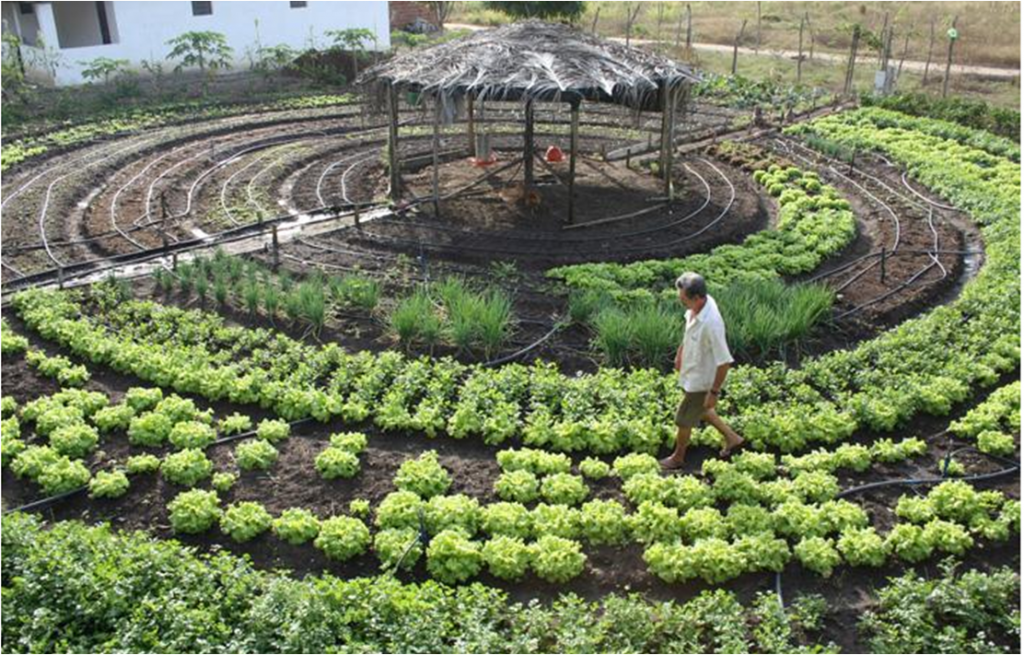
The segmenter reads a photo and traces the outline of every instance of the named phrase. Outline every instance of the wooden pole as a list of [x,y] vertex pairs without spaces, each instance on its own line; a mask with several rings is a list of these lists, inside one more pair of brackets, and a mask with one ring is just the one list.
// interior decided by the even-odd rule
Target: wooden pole
[[[949,41],[945,74],[943,85],[942,97],[945,98],[947,97],[952,65],[954,46],[956,38],[949,38]],[[958,16],[955,16],[952,23],[951,31],[955,31],[958,18]]]
[[814,36],[814,28],[809,16],[809,12],[805,12],[804,17],[806,21],[809,33],[809,51],[808,60],[813,62],[815,41]]
[[432,143],[432,187],[433,203],[435,216],[440,216],[439,167],[439,156],[440,126],[442,115],[442,100],[439,93],[434,99],[434,103],[435,107]]
[[661,158],[660,165],[664,183],[664,195],[671,202],[673,198],[672,175],[674,142],[673,138],[674,124],[675,104],[678,87],[666,84],[663,90],[662,125]]
[[686,39],[686,49],[688,56],[692,48],[692,12],[689,2],[686,6],[686,18],[687,22]]
[[854,76],[854,72],[860,36],[860,25],[855,25],[853,29],[853,34],[849,59],[844,84],[843,94],[848,95],[851,93]]
[[762,29],[761,31],[762,22],[761,1],[756,2],[757,15],[756,36],[755,53],[759,53],[762,40]]
[[398,151],[398,104],[397,91],[392,85],[387,91],[387,105],[389,125],[387,151],[390,181],[390,197],[392,201],[397,201],[401,195],[401,181]]
[[930,35],[928,52],[923,76],[922,83],[922,87],[927,85],[929,74],[931,61],[932,61],[935,38],[935,19],[933,17],[930,23]]
[[271,226],[272,236],[272,266],[275,271],[279,266],[279,246],[278,227],[276,223]]
[[882,29],[880,33],[880,39],[878,55],[879,69],[881,69],[885,49],[886,35],[889,29],[889,13],[887,10],[884,15],[884,20]]
[[894,26],[889,28],[887,34],[883,34],[883,54],[880,70],[885,73],[882,91],[883,95],[889,95],[891,91],[892,81],[889,75],[889,63],[891,58],[892,42],[894,34]]
[[161,211],[161,216],[160,229],[162,245],[165,250],[168,246],[168,238],[166,228],[166,224],[169,212],[168,206],[165,193],[161,193],[160,197]]
[[747,22],[745,18],[742,23],[741,28],[734,42],[733,56],[732,59],[731,73],[734,77],[736,74],[737,68],[738,48],[743,36]]
[[570,147],[568,201],[568,224],[573,225],[575,218],[575,189],[576,167],[578,152],[578,136],[579,108],[580,102],[577,100],[571,104]]
[[531,98],[526,100],[525,109],[525,122],[524,145],[524,198],[531,191],[534,183],[534,110],[533,99]]
[[469,150],[470,156],[476,157],[475,122],[475,97],[471,92],[467,96],[467,136],[469,143]]
[[600,5],[595,12],[594,18],[592,24],[591,32],[593,35],[597,35],[597,27],[599,18],[601,11]]
[[797,67],[797,85],[801,85],[802,75],[804,33],[806,17],[802,17],[800,22]]
[[675,44],[675,48],[678,50],[681,44],[683,20],[685,15],[683,11],[680,11],[678,17],[676,29]]
[[895,77],[895,82],[899,80],[901,76],[903,67],[909,50],[910,30],[908,30],[905,37],[904,45],[900,60]]

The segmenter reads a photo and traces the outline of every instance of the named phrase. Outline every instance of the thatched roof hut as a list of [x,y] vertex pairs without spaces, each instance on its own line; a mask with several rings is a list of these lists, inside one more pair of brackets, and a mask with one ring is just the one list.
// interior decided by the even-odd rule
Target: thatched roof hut
[[665,57],[582,32],[570,26],[530,20],[480,32],[401,55],[366,71],[358,81],[381,104],[387,104],[389,119],[388,153],[392,198],[399,199],[401,186],[398,157],[398,92],[411,91],[431,99],[435,107],[434,154],[434,212],[440,212],[437,153],[442,107],[462,98],[467,101],[469,142],[474,143],[473,105],[475,101],[523,101],[525,106],[523,164],[525,189],[533,185],[534,139],[534,101],[567,102],[572,108],[569,179],[568,222],[573,223],[579,111],[581,100],[621,104],[640,110],[662,111],[661,165],[667,198],[672,199],[671,171],[674,118],[678,101],[685,102],[690,84],[701,79],[694,71]]
[[582,99],[648,109],[661,109],[661,90],[700,80],[699,76],[689,68],[665,57],[588,34],[570,26],[531,20],[493,29],[480,31],[466,37],[407,53],[366,71],[359,81],[372,87],[392,87],[447,99],[467,95],[486,100],[526,100],[577,102]]

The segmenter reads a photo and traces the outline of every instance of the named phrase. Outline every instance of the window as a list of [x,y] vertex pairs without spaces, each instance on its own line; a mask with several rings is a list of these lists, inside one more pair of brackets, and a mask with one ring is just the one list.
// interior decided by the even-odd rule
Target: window
[[19,2],[19,8],[21,15],[32,15],[35,13],[33,4],[30,2]]
[[194,2],[191,3],[192,7],[192,15],[197,16],[212,15],[212,2]]
[[307,6],[307,2],[303,1],[291,1],[290,3],[289,1],[290,8],[304,8]]

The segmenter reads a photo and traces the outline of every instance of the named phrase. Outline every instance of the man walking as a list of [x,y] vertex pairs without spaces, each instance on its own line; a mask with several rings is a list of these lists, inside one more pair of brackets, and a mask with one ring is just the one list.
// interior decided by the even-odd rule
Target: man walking
[[684,337],[676,353],[675,368],[679,373],[679,386],[683,388],[684,396],[678,407],[675,419],[678,430],[675,450],[669,457],[661,461],[662,468],[669,470],[682,468],[693,429],[704,419],[723,435],[725,444],[719,454],[724,457],[743,444],[744,440],[716,414],[715,406],[733,359],[728,348],[724,323],[714,299],[708,295],[704,278],[697,273],[686,272],[675,281],[680,300],[687,308]]

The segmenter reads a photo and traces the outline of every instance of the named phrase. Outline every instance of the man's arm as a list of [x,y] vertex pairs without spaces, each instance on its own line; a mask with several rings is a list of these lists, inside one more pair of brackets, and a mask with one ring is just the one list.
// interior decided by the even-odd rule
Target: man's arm
[[720,392],[724,383],[728,372],[731,367],[731,363],[725,363],[717,367],[715,377],[712,385],[712,389],[706,394],[704,405],[705,409],[714,409]]
[[681,343],[677,350],[674,365],[676,372],[680,371],[683,359],[683,344]]

